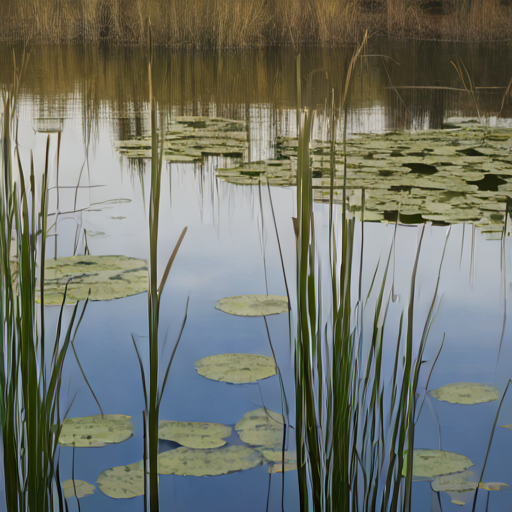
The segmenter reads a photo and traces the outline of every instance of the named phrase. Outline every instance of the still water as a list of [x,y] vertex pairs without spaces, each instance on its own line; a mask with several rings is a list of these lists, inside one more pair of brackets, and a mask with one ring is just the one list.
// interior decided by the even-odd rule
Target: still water
[[[160,419],[236,424],[245,413],[262,406],[281,413],[281,390],[277,376],[262,380],[256,384],[232,385],[203,378],[195,371],[194,362],[206,356],[235,352],[272,356],[264,319],[228,315],[214,308],[222,297],[249,294],[287,295],[270,202],[272,198],[292,303],[295,287],[295,237],[291,218],[296,215],[296,189],[289,183],[268,188],[217,179],[216,169],[279,158],[283,140],[296,135],[296,48],[278,48],[218,54],[157,50],[154,57],[158,106],[170,124],[185,115],[239,120],[248,141],[239,155],[205,155],[190,162],[164,162],[158,255],[161,274],[184,226],[189,227],[165,288],[161,310],[162,361],[170,356],[189,301],[188,315],[161,406]],[[426,366],[420,378],[421,400],[425,400],[416,428],[415,448],[446,450],[467,455],[473,462],[476,476],[482,468],[499,401],[468,406],[442,402],[425,394],[424,386],[444,336],[444,344],[429,381],[429,391],[455,381],[494,384],[501,393],[512,376],[509,363],[512,353],[507,299],[511,292],[510,238],[501,235],[510,195],[506,166],[511,154],[502,151],[499,183],[456,189],[462,210],[484,196],[488,209],[475,206],[479,213],[460,222],[450,218],[428,219],[424,209],[395,228],[398,207],[388,198],[373,203],[373,222],[364,222],[362,288],[368,291],[377,265],[392,251],[393,299],[385,329],[391,347],[384,357],[391,378],[400,313],[407,305],[418,240],[424,228],[416,285],[417,334],[419,338],[439,272],[442,300],[425,352]],[[147,137],[150,127],[146,51],[131,48],[33,47],[22,83],[19,105],[19,139],[22,160],[27,163],[33,150],[36,166],[42,162],[49,133],[53,160],[49,211],[57,223],[48,244],[51,258],[88,252],[93,255],[124,255],[147,260],[149,256],[148,203],[150,184],[149,159],[120,152],[121,143]],[[470,119],[478,127],[498,127],[502,135],[512,136],[512,102],[506,90],[511,78],[511,48],[506,46],[375,40],[354,75],[346,113],[339,112],[339,101],[352,48],[301,48],[302,104],[316,112],[313,139],[327,141],[330,92],[334,88],[340,140],[346,115],[348,136],[407,130],[439,130]],[[94,484],[102,470],[141,461],[143,390],[132,334],[139,340],[143,362],[147,367],[147,295],[141,294],[110,301],[90,302],[75,342],[78,357],[105,413],[131,415],[135,435],[123,443],[100,448],[76,448],[74,455],[74,478]],[[214,477],[160,476],[161,509],[188,512],[282,511],[282,491],[286,511],[299,510],[297,472],[273,475],[266,464],[250,470]],[[291,427],[295,420],[293,349],[287,314],[266,318],[289,405]],[[69,417],[100,414],[71,351],[65,366],[61,402]],[[497,427],[482,481],[512,483],[509,462],[512,456],[512,432]],[[435,494],[427,481],[413,483],[413,511],[471,509],[472,498],[462,507],[452,503],[446,493]],[[80,501],[82,511],[142,511],[143,498],[111,499],[98,491]],[[505,510],[511,496],[506,491],[479,493],[478,510]],[[6,88],[11,84],[13,50],[19,59],[21,48],[1,47],[0,83]],[[72,477],[73,448],[63,446],[60,459],[62,481]],[[420,182],[429,203],[443,203],[442,194],[451,189]],[[319,201],[314,207],[316,223],[326,232],[330,208]],[[511,399],[505,398],[497,425],[512,423]],[[386,188],[386,174],[367,187],[368,211],[372,212],[372,189]],[[49,334],[55,327],[59,308],[47,305]],[[355,261],[361,259],[362,223],[357,220]],[[161,440],[161,452],[179,446],[175,443]],[[61,132],[61,151],[57,173],[57,132]],[[227,443],[243,444],[234,430]],[[77,510],[76,499],[68,499],[69,510]],[[440,270],[444,245],[448,248]],[[288,449],[295,450],[293,435]]]

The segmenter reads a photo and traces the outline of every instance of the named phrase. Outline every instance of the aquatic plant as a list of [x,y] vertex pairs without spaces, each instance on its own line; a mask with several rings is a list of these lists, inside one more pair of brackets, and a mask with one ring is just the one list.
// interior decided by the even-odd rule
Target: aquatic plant
[[[297,463],[298,467],[301,510],[320,512],[345,510],[362,511],[410,511],[412,478],[412,457],[406,458],[406,453],[412,453],[414,442],[414,426],[417,418],[418,382],[426,341],[438,307],[437,286],[430,306],[420,339],[416,341],[413,334],[416,274],[421,250],[422,228],[411,278],[409,305],[401,314],[395,350],[394,371],[389,384],[384,373],[383,359],[386,320],[391,297],[387,282],[391,251],[386,263],[377,269],[366,298],[362,295],[363,244],[360,262],[354,261],[356,219],[350,216],[346,206],[347,151],[344,143],[344,170],[341,212],[333,205],[335,165],[334,111],[331,120],[331,175],[328,238],[329,260],[326,281],[322,276],[322,262],[318,254],[318,235],[313,212],[312,172],[309,153],[310,135],[314,117],[309,110],[298,109],[297,188],[297,217],[295,224],[297,243],[297,293],[295,365]],[[350,71],[355,66],[362,49],[361,45],[354,53],[342,97],[342,104],[346,109],[351,76]],[[363,190],[361,209],[362,245],[364,241],[364,194]],[[300,102],[301,85],[298,77],[298,97]],[[354,305],[354,286],[357,290]],[[346,138],[346,114],[344,132]]]
[[[150,252],[148,306],[149,340],[149,394],[147,391],[146,376],[140,355],[134,340],[134,344],[139,361],[145,397],[144,426],[145,431],[144,440],[144,471],[146,476],[149,470],[149,485],[144,494],[149,500],[149,511],[158,512],[159,508],[158,479],[158,431],[160,402],[165,389],[170,370],[186,321],[187,315],[186,311],[172,354],[167,363],[162,382],[159,382],[160,371],[159,362],[159,316],[162,293],[171,269],[179,249],[187,231],[187,226],[183,229],[171,255],[161,279],[158,284],[158,241],[161,179],[162,169],[164,135],[158,135],[157,108],[156,98],[154,94],[151,55],[148,64],[148,72],[151,110],[151,185],[149,203],[149,246]],[[149,467],[145,467],[147,458]],[[150,44],[150,54],[153,46]]]
[[53,341],[45,332],[44,289],[40,291],[40,305],[37,304],[36,282],[43,283],[45,278],[45,253],[47,234],[48,176],[50,164],[50,137],[47,142],[46,155],[39,193],[33,159],[27,175],[22,165],[17,143],[12,137],[16,121],[16,105],[21,74],[26,63],[24,59],[19,70],[15,69],[16,87],[12,91],[3,94],[3,114],[1,130],[0,229],[0,341],[2,348],[0,355],[0,423],[3,447],[4,483],[7,512],[47,512],[64,509],[62,493],[58,476],[58,440],[61,426],[60,393],[62,371],[67,352],[75,337],[86,307],[87,300],[79,313],[79,303],[74,307],[67,325],[64,316],[65,291]]

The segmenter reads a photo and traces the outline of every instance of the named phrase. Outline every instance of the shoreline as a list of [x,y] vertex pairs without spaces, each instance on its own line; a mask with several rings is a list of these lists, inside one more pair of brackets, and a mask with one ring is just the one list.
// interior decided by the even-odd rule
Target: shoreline
[[120,46],[147,46],[150,31],[153,44],[172,48],[225,49],[308,45],[324,47],[335,47],[356,43],[368,32],[369,36],[420,41],[437,41],[459,43],[481,42],[510,44],[512,40],[512,6],[502,0],[444,0],[451,8],[435,15],[427,10],[422,0],[374,0],[370,2],[355,0],[227,0],[155,0],[145,3],[140,0],[72,0],[63,6],[56,0],[3,0],[0,5],[0,43],[52,44],[101,43]]

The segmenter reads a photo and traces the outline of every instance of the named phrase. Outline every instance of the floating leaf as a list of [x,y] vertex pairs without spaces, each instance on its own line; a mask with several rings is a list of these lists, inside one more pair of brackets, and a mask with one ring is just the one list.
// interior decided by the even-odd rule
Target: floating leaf
[[[344,169],[344,145],[335,144],[335,157],[334,202],[342,203],[344,197],[343,190],[350,191],[364,188],[366,193],[365,220],[387,220],[395,218],[399,211],[401,216],[416,216],[411,219],[400,219],[410,223],[419,223],[429,219],[441,223],[471,222],[477,225],[502,225],[502,220],[493,218],[490,211],[503,213],[507,199],[502,196],[497,200],[498,206],[484,207],[481,193],[512,192],[512,176],[510,172],[512,133],[510,129],[490,129],[477,124],[464,123],[449,130],[428,130],[420,132],[399,132],[380,134],[363,134],[346,141],[347,187],[343,187]],[[297,139],[278,137],[276,148],[278,160],[244,163],[234,167],[217,169],[216,174],[222,180],[239,185],[267,184],[277,186],[292,186],[296,184],[297,168]],[[331,150],[329,141],[310,141],[315,201],[326,202],[330,200]],[[385,203],[372,201],[383,189],[390,194],[391,201]],[[416,214],[406,207],[410,198],[416,202]],[[360,199],[356,204],[350,202],[350,206],[357,214],[361,207]],[[457,195],[460,202],[452,205],[451,194]]]
[[169,421],[161,420],[159,426],[159,438],[164,440],[173,441],[185,447],[200,449],[217,448],[226,444],[225,438],[230,436],[232,431],[231,427],[225,425],[214,423],[190,422]]
[[479,484],[479,488],[489,491],[497,491],[501,490],[501,487],[509,487],[509,485],[505,483],[499,482],[483,482]]
[[473,491],[478,487],[478,483],[467,480],[475,474],[470,471],[463,471],[465,472],[448,475],[438,476],[431,482],[432,489],[436,492],[460,492],[458,493]]
[[246,444],[253,445],[273,447],[277,447],[282,444],[283,437],[284,419],[282,415],[266,409],[260,408],[255,410],[247,412],[241,420],[235,425],[235,429],[238,433],[241,440]]
[[92,300],[110,300],[130,296],[146,291],[148,287],[148,273],[146,261],[124,256],[97,256],[85,255],[46,260],[44,305],[61,305],[66,285],[68,285],[66,299],[66,304],[73,304],[88,297]]
[[269,466],[269,473],[273,474],[276,473],[281,473],[289,471],[296,470],[297,468],[297,464],[295,463],[285,463],[283,469],[283,464],[281,463],[274,463]]
[[216,303],[216,308],[226,313],[241,316],[264,316],[282,313],[288,311],[288,297],[272,295],[243,295],[241,296],[234,296],[221,299]]
[[273,359],[266,356],[251,354],[243,354],[232,353],[211,356],[203,358],[195,362],[195,367],[198,373],[206,378],[218,381],[239,384],[253,382],[270,377],[276,374],[276,367]]
[[[448,475],[435,477],[430,485],[435,492],[445,492],[450,495],[452,503],[459,505],[464,505],[468,499],[464,499],[464,493],[473,493],[478,487],[490,491],[497,491],[501,489],[501,487],[508,487],[508,485],[500,482],[483,482],[479,484],[476,482],[468,480],[475,474],[470,471],[463,471],[465,472]],[[473,495],[469,494],[470,498],[469,499],[473,499]]]
[[[279,450],[263,450],[262,453],[265,458],[270,462],[283,462],[283,452]],[[285,463],[287,462],[291,462],[295,463],[297,460],[297,455],[296,451],[284,451],[284,459]]]
[[64,491],[64,498],[70,498],[75,496],[75,488],[76,490],[76,498],[82,498],[86,496],[94,494],[95,487],[87,482],[80,480],[67,480],[62,483],[62,487]]
[[59,443],[64,446],[87,447],[102,447],[108,444],[115,444],[120,443],[130,438],[133,434],[133,426],[130,420],[130,416],[120,415],[98,415],[86,417],[67,418],[62,422]]
[[130,465],[114,467],[103,471],[99,476],[97,480],[98,487],[103,494],[116,499],[133,498],[139,496],[144,495],[144,473],[143,469],[138,469],[139,463]]
[[263,463],[263,458],[260,452],[252,448],[245,446],[230,446],[214,449],[195,449],[183,447],[160,453],[158,458],[159,470],[159,474],[173,474],[187,476],[214,476],[227,474],[244,470],[251,469]]
[[[216,118],[210,118],[202,116],[187,116],[186,118],[178,117],[168,124],[164,138],[164,160],[176,162],[188,162],[201,161],[202,155],[213,154],[243,157],[248,147],[248,135],[245,122]],[[133,140],[121,141],[116,144],[117,150],[123,155],[129,158],[151,158],[151,140],[150,135]]]
[[431,395],[441,401],[445,401],[458,404],[473,404],[484,403],[494,401],[499,398],[499,393],[497,389],[492,386],[476,383],[451,383],[435,390],[431,391]]
[[424,477],[429,478],[442,475],[461,472],[474,465],[470,459],[463,455],[447,451],[419,449],[415,449],[413,453],[413,475],[416,477]]

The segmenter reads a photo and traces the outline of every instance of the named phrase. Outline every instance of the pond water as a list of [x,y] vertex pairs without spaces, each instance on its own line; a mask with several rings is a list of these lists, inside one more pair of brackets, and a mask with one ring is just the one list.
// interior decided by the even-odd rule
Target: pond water
[[[376,40],[371,42],[353,77],[347,110],[348,158],[356,158],[347,176],[350,204],[356,219],[354,261],[363,260],[362,289],[369,290],[376,266],[392,252],[393,296],[386,323],[385,377],[391,380],[400,313],[407,307],[418,241],[423,232],[416,284],[415,336],[419,340],[439,272],[441,304],[429,336],[419,386],[423,407],[416,427],[415,448],[455,451],[470,458],[477,476],[484,462],[499,401],[473,405],[450,404],[424,394],[429,371],[445,340],[427,386],[430,391],[455,381],[493,384],[502,394],[511,375],[509,362],[512,355],[507,298],[511,289],[510,240],[505,223],[507,200],[512,194],[512,101],[508,92],[512,46]],[[170,142],[163,169],[158,250],[160,276],[184,226],[189,227],[172,269],[162,299],[160,327],[163,362],[170,357],[189,302],[185,328],[175,356],[161,407],[161,420],[213,422],[234,426],[246,413],[262,406],[281,413],[281,387],[276,376],[252,384],[234,385],[199,376],[193,364],[202,357],[233,352],[273,356],[264,319],[228,315],[214,307],[220,298],[248,294],[287,295],[271,207],[271,198],[294,310],[296,245],[292,221],[297,209],[292,165],[279,174],[269,190],[265,184],[265,168],[246,164],[293,157],[296,121],[296,48],[277,48],[216,54],[156,49],[154,57],[158,106],[172,134],[194,128],[195,145]],[[27,164],[33,150],[37,169],[43,159],[49,133],[53,158],[49,212],[56,223],[48,244],[49,258],[76,254],[117,255],[149,259],[148,223],[150,179],[147,138],[150,132],[146,52],[135,48],[33,47],[22,83],[19,104],[19,139],[21,159]],[[131,415],[135,434],[125,442],[100,448],[75,448],[73,477],[94,484],[103,470],[140,461],[143,454],[143,388],[132,336],[138,341],[143,363],[148,368],[147,294],[143,293],[115,300],[89,302],[75,342],[80,363],[105,413]],[[252,469],[216,477],[160,476],[161,509],[188,512],[279,511],[284,510],[300,510],[296,470],[270,476],[268,463]],[[308,48],[301,48],[302,103],[316,112],[312,139],[327,142],[330,92],[335,91],[338,141],[344,130],[339,101],[353,48]],[[269,332],[290,408],[291,427],[295,422],[293,347],[287,314],[267,316]],[[72,352],[64,367],[61,403],[70,418],[100,414],[98,407],[84,380]],[[512,483],[509,462],[512,456],[512,432],[497,427],[482,481]],[[413,484],[413,511],[472,509],[472,496],[462,508],[445,493],[436,494],[425,480]],[[143,498],[112,499],[97,491],[81,501],[81,511],[143,511]],[[324,147],[317,141],[314,212],[319,231],[319,248],[328,228],[329,208],[322,193]],[[511,495],[505,490],[479,493],[477,510],[505,510]],[[0,47],[0,85],[11,86],[13,51],[20,61],[21,48]],[[61,480],[72,478],[73,448],[63,446],[60,457]],[[512,423],[512,402],[505,397],[497,425]],[[47,305],[47,331],[54,333],[59,308]],[[363,255],[360,204],[362,187],[367,197]],[[230,131],[207,119],[218,118],[238,121]],[[385,132],[413,131],[396,137],[392,150]],[[389,151],[403,152],[389,169]],[[179,445],[161,440],[161,452]],[[243,444],[234,430],[227,443]],[[62,135],[57,173],[57,133]],[[78,510],[76,499],[68,499],[69,510]],[[237,173],[216,173],[218,169],[236,169]],[[287,449],[295,450],[293,435]]]

